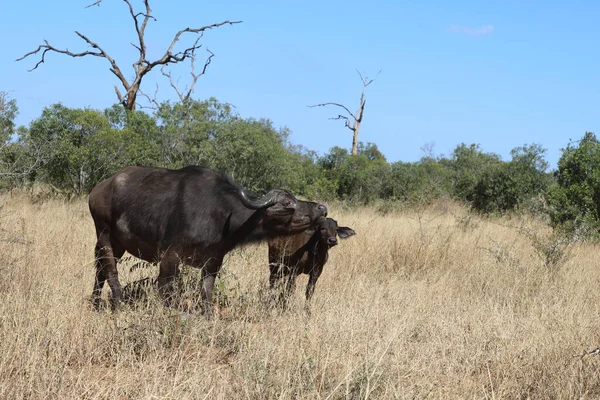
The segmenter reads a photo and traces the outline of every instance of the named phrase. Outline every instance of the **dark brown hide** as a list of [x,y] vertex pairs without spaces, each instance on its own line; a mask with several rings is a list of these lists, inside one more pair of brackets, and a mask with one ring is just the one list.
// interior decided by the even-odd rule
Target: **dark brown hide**
[[173,279],[177,276],[180,261],[202,269],[202,295],[205,311],[211,311],[212,292],[215,278],[221,266],[225,254],[241,243],[257,241],[304,231],[314,225],[319,218],[326,215],[327,208],[320,204],[297,200],[289,191],[278,189],[271,190],[261,199],[251,201],[245,191],[226,176],[210,169],[199,167],[188,167],[178,170],[143,167],[126,167],[97,185],[89,195],[89,208],[95,224],[97,237],[96,254],[96,277],[92,297],[94,304],[98,307],[103,286],[107,279],[112,292],[112,308],[116,307],[122,297],[122,290],[118,279],[117,262],[126,251],[133,255],[149,262],[160,262],[159,290],[168,297],[172,290]]
[[328,252],[330,248],[338,244],[337,237],[344,238],[354,235],[355,231],[348,227],[339,227],[336,221],[330,218],[320,218],[315,228],[305,232],[285,237],[274,238],[269,240],[270,285],[272,290],[281,279],[285,277],[285,287],[281,298],[284,302],[294,290],[296,277],[301,274],[309,274],[309,279],[306,289],[306,299],[308,304],[314,291],[316,283],[320,276],[324,266],[328,259]]

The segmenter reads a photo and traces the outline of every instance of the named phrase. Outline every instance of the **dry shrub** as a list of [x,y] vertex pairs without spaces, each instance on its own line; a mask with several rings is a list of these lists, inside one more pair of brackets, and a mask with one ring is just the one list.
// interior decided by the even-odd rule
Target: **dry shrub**
[[[568,244],[568,255],[549,267],[552,252],[540,252],[533,237],[551,245],[553,240],[543,223],[521,216],[500,223],[471,215],[454,203],[382,215],[376,210],[366,209],[354,212],[332,208],[331,215],[358,233],[333,249],[315,293],[310,317],[303,312],[303,277],[287,311],[269,307],[267,253],[265,244],[236,249],[228,258],[219,281],[218,316],[209,322],[190,305],[188,312],[163,307],[151,282],[158,272],[155,266],[131,269],[137,261],[125,260],[120,267],[120,280],[134,292],[135,283],[150,278],[139,290],[143,293],[117,313],[92,311],[88,301],[93,281],[94,228],[84,201],[48,201],[33,203],[25,195],[0,198],[0,398],[102,399],[107,398],[256,398],[597,398],[600,394],[599,358],[588,352],[600,345],[598,245],[586,243]],[[186,269],[182,278],[183,300],[196,302],[198,272]]]

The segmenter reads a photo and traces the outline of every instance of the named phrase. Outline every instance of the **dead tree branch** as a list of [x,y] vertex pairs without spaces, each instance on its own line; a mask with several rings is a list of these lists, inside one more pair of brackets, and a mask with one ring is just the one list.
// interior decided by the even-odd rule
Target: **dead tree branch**
[[369,80],[368,79],[365,75],[365,78],[357,69],[357,72],[359,75],[363,83],[363,87],[365,88],[375,81],[380,74],[381,72],[381,70],[378,71],[374,78],[373,78]]
[[[122,94],[116,85],[115,92],[120,103],[129,110],[135,110],[136,102],[144,76],[156,66],[163,67],[170,64],[176,64],[192,58],[192,66],[195,51],[202,46],[198,44],[205,31],[220,27],[224,25],[232,25],[241,23],[243,21],[224,21],[197,28],[186,28],[179,31],[175,34],[169,46],[163,56],[153,61],[148,60],[145,39],[145,32],[147,25],[150,20],[156,21],[149,4],[149,0],[143,0],[145,11],[137,13],[129,0],[123,0],[127,5],[136,30],[137,38],[137,43],[132,43],[133,47],[139,52],[139,58],[133,63],[134,75],[133,79],[128,80],[113,58],[96,43],[77,31],[74,32],[94,50],[79,52],[72,52],[67,49],[61,49],[53,46],[46,40],[34,50],[15,60],[20,61],[28,57],[41,54],[39,59],[30,72],[36,69],[45,62],[47,52],[53,52],[73,57],[81,57],[92,56],[104,58],[110,63],[110,70],[119,80],[126,94]],[[176,45],[184,34],[195,34],[197,38],[193,45],[178,52],[174,50]],[[198,76],[204,74],[214,54],[209,52],[211,55],[206,62],[203,70]],[[99,6],[102,0],[98,0],[85,8],[95,5]],[[191,90],[197,79],[196,74],[192,72],[194,79]]]
[[95,6],[100,6],[100,4],[102,1],[103,0],[99,0],[95,2],[85,7],[85,8],[89,8]]
[[366,102],[365,95],[366,88],[375,81],[381,72],[381,69],[373,79],[369,79],[357,70],[357,72],[363,84],[359,105],[355,115],[343,104],[331,102],[316,104],[309,107],[335,106],[344,109],[350,118],[340,114],[336,117],[328,118],[332,120],[337,120],[344,119],[345,127],[353,132],[352,152],[353,156],[358,154],[358,136],[363,117]]
[[[166,77],[182,103],[185,104],[189,101],[199,78],[206,73],[208,67],[212,61],[212,58],[216,55],[207,48],[209,55],[205,61],[203,68],[200,72],[196,73],[196,55],[194,50],[189,58],[190,60],[190,73],[192,77],[192,80],[189,86],[184,89],[180,89],[178,82],[175,81],[170,71],[169,72],[165,71],[166,64],[161,67],[161,74]],[[140,108],[144,108],[156,110],[160,107],[159,103],[157,99],[158,91],[158,83],[152,97],[141,89],[139,90],[139,94],[145,98],[150,105],[151,106],[140,106]],[[200,48],[197,44],[201,37],[198,37],[194,46]]]
[[192,80],[189,87],[185,88],[184,90],[180,90],[178,86],[174,81],[171,72],[166,72],[165,69],[166,65],[161,66],[161,71],[162,75],[169,79],[170,84],[177,94],[181,102],[185,104],[189,101],[199,78],[206,73],[208,67],[211,63],[215,54],[208,49],[206,49],[209,54],[200,73],[196,73],[196,56],[195,49],[202,47],[197,44],[201,37],[199,37],[194,44],[194,50],[192,50],[190,57],[190,73],[192,77]]
[[151,106],[144,106],[140,105],[140,108],[152,109],[153,110],[158,110],[160,105],[158,100],[157,98],[159,86],[156,84],[155,92],[154,93],[152,97],[151,97],[147,94],[140,88],[139,90],[139,94],[145,98]]
[[[337,103],[330,102],[326,103],[323,103],[309,106],[310,108],[317,107],[332,105],[342,108],[354,119],[356,119],[356,118],[352,112],[345,106],[341,104]],[[340,119],[338,118],[329,118],[332,119]],[[341,115],[338,117],[342,117]]]
[[[39,166],[47,160],[41,145],[34,147],[29,146],[27,156],[23,155],[18,159],[13,162],[0,161],[0,178],[4,178],[15,179],[24,178],[31,174]],[[7,143],[0,147],[0,152],[9,144]]]

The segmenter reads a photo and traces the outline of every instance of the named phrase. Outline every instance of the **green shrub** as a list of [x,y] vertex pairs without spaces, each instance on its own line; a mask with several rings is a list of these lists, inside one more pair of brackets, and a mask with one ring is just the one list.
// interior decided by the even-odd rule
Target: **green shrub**
[[552,225],[556,228],[564,230],[570,233],[579,233],[585,236],[597,236],[600,228],[600,143],[592,132],[587,132],[579,142],[570,142],[563,151],[558,163],[558,169],[555,174],[556,182],[549,190],[550,216]]

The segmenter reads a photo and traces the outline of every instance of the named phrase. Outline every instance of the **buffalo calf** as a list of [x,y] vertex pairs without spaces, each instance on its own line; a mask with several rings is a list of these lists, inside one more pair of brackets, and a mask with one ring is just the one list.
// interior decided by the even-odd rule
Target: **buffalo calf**
[[324,266],[328,259],[328,253],[330,248],[338,244],[338,236],[343,239],[356,234],[350,227],[340,227],[333,218],[320,218],[314,228],[301,233],[285,237],[274,238],[269,241],[270,288],[274,289],[276,285],[283,278],[285,282],[285,286],[281,295],[280,299],[284,304],[294,289],[297,276],[301,274],[308,274],[309,278],[306,290],[307,308],[314,291],[316,283],[320,276]]

